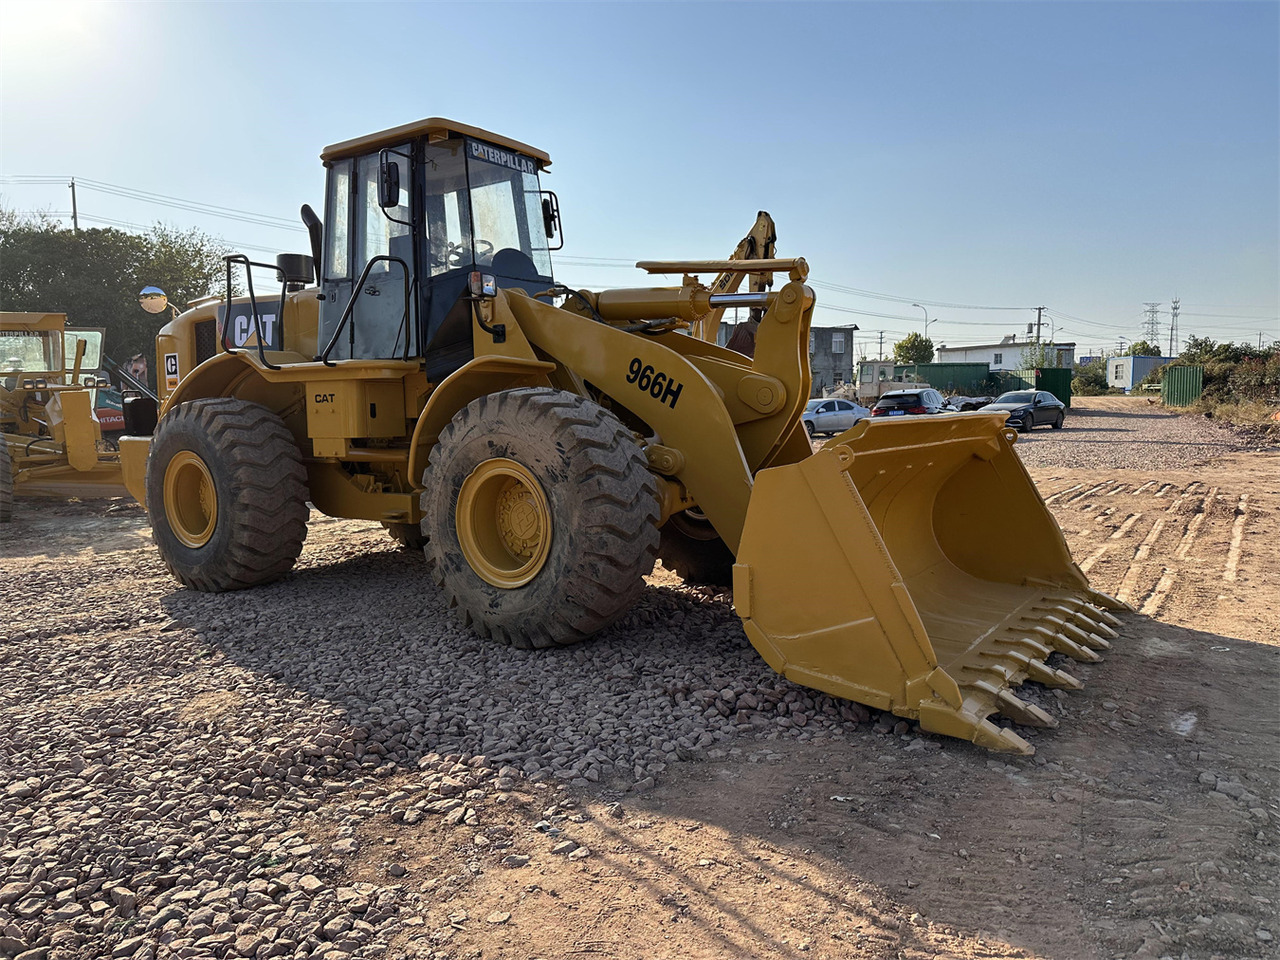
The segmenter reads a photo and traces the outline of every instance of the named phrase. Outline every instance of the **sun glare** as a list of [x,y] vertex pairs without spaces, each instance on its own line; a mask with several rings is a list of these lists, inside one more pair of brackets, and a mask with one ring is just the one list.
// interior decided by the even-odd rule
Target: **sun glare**
[[112,3],[77,0],[0,0],[0,20],[5,26],[0,32],[0,46],[6,60],[46,57],[52,52],[73,53],[94,45],[117,5]]

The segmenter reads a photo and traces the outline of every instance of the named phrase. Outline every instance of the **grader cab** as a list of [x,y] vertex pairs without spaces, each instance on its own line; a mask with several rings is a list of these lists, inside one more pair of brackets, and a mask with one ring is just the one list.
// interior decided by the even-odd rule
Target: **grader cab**
[[101,331],[68,329],[65,313],[5,312],[0,313],[0,523],[12,519],[13,497],[115,497],[127,495],[109,431],[104,433],[103,417],[115,412],[105,403],[109,382],[97,374],[104,362]]
[[[974,414],[859,424],[815,453],[799,416],[810,392],[808,336],[815,301],[803,259],[642,262],[650,273],[685,275],[680,286],[590,291],[556,285],[550,258],[559,229],[558,202],[540,183],[550,157],[531,146],[450,121],[431,119],[328,147],[321,155],[328,171],[324,222],[305,207],[313,255],[282,257],[274,267],[280,292],[201,302],[163,329],[157,343],[163,403],[155,436],[122,439],[126,481],[148,508],[158,549],[178,581],[199,590],[220,591],[253,586],[285,575],[303,548],[309,501],[327,515],[380,521],[402,542],[424,548],[431,577],[476,632],[522,648],[582,641],[619,617],[636,600],[657,557],[687,578],[730,584],[749,639],[774,668],[800,683],[918,720],[924,728],[998,749],[1031,752],[1025,739],[988,719],[996,711],[1020,723],[1050,725],[1054,720],[1010,690],[1027,678],[1066,688],[1079,683],[1048,661],[1053,652],[1092,661],[1114,635],[1116,601],[1091,590],[1012,448],[1016,436],[997,415]],[[735,306],[760,311],[753,358],[688,334]],[[698,275],[784,277],[777,291],[757,279],[744,294],[703,285]]]

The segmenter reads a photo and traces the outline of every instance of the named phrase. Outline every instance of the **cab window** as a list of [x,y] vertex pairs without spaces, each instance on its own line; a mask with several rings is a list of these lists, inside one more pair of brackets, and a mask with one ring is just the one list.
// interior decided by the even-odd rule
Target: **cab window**
[[326,276],[331,279],[346,279],[351,277],[348,244],[350,238],[349,223],[350,186],[352,166],[352,160],[343,160],[333,164],[329,181],[330,188],[326,214],[327,263]]
[[462,140],[451,140],[425,147],[423,151],[425,178],[423,201],[426,227],[427,263],[431,277],[463,267],[470,267],[472,260],[470,217],[467,188],[466,164]]
[[543,228],[540,191],[535,161],[516,153],[476,141],[467,141],[471,190],[470,198],[476,263],[491,268],[497,274],[515,278],[551,277],[550,252]]

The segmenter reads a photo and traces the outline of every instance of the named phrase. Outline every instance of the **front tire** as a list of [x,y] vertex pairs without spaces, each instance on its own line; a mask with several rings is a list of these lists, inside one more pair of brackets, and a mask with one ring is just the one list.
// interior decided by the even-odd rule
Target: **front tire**
[[204,592],[220,592],[251,587],[281,578],[294,566],[306,536],[308,515],[306,474],[295,440],[279,416],[264,407],[236,398],[211,398],[184,403],[166,415],[155,431],[147,463],[146,498],[154,539],[169,570],[183,585]]
[[441,433],[423,476],[422,523],[430,574],[466,624],[480,634],[519,648],[542,648],[579,642],[614,622],[637,600],[653,567],[659,539],[657,486],[631,433],[611,412],[578,395],[546,388],[521,388],[483,396],[464,407]]
[[1027,413],[1022,418],[1018,426],[1019,432],[1026,433],[1030,432],[1033,429],[1034,421],[1032,413]]

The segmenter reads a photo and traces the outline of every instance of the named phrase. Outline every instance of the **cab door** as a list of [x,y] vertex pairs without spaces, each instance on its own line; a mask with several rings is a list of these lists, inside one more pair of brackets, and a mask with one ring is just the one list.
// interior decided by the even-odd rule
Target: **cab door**
[[[410,166],[407,146],[401,150],[376,153],[338,163],[331,169],[328,205],[328,231],[320,348],[323,352],[350,306],[350,312],[328,359],[383,359],[412,355],[419,345],[409,341],[415,329],[415,315],[409,294],[414,268]],[[383,208],[379,202],[379,180],[382,158],[399,169],[397,204]]]

